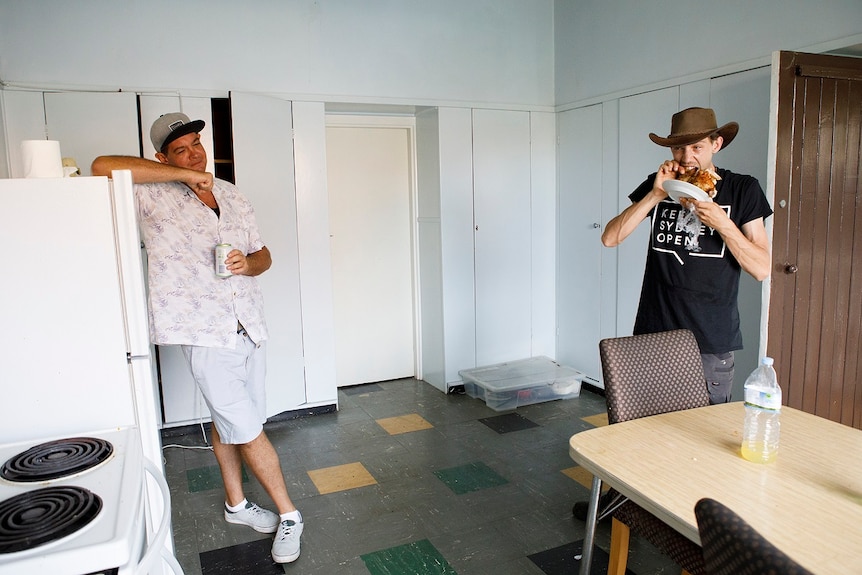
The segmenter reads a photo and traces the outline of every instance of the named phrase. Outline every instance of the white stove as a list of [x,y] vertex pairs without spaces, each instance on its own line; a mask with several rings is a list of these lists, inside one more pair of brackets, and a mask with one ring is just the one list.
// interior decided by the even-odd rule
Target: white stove
[[[143,554],[147,535],[144,505],[144,463],[140,434],[137,427],[126,427],[66,437],[53,437],[10,444],[0,444],[0,575],[48,573],[54,575],[133,574]],[[69,527],[57,528],[69,519]],[[69,474],[65,472],[67,468],[76,469]],[[30,457],[18,457],[28,452]],[[47,468],[48,474],[40,475]]]

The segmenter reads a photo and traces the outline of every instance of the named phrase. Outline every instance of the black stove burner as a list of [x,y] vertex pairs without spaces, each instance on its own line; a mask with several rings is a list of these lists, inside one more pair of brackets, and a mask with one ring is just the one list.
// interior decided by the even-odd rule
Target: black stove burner
[[7,480],[15,482],[40,482],[68,476],[91,468],[106,460],[113,452],[113,445],[106,440],[88,437],[76,437],[48,442],[37,445],[9,459],[0,469],[0,476]]
[[102,507],[102,501],[99,496],[84,488],[73,486],[52,486],[26,492],[0,502],[0,554],[13,553],[36,547],[49,542],[54,541],[73,533],[90,523],[99,513]]

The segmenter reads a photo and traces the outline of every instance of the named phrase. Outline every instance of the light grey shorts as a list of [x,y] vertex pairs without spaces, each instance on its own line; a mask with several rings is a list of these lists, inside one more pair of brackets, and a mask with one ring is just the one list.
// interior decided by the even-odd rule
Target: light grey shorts
[[262,432],[262,426],[266,419],[265,402],[266,349],[264,341],[256,345],[244,331],[238,336],[236,349],[215,348],[185,345],[181,346],[195,380],[206,402],[222,443],[229,444],[244,444],[253,440]]
[[719,354],[701,354],[704,371],[709,393],[710,404],[726,403],[731,401],[731,395],[734,378],[735,366],[734,355],[733,351]]

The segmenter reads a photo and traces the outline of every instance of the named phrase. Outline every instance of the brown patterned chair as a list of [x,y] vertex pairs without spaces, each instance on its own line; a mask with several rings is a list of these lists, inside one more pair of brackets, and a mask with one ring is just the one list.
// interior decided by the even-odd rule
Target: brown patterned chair
[[712,499],[704,498],[697,502],[695,511],[703,552],[707,575],[812,575],[809,571],[802,567],[764,538],[737,514],[726,506]]
[[[692,333],[688,329],[600,340],[599,348],[603,374],[609,423],[613,424],[643,417],[709,405],[709,397],[698,346]],[[695,575],[706,574],[701,548],[634,503],[627,500],[612,512],[611,543],[608,575],[622,575],[626,572],[630,532],[647,540],[682,567],[684,573]]]

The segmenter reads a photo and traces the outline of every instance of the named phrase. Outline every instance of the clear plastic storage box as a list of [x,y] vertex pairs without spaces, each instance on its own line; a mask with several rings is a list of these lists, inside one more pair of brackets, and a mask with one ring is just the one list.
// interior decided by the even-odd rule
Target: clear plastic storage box
[[569,367],[561,366],[549,358],[542,356],[458,371],[464,383],[466,393],[472,397],[484,400],[489,407],[497,411],[511,410],[518,407],[552,400],[578,397],[585,374]]

